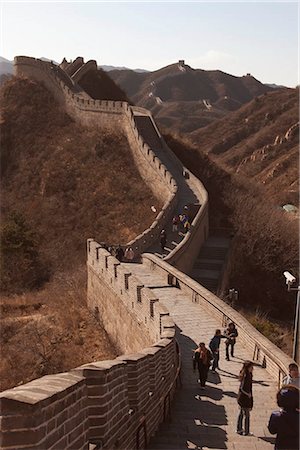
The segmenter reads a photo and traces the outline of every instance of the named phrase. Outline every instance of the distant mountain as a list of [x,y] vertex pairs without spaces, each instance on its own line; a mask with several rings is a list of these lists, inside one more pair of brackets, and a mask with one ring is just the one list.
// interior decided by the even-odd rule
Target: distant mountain
[[0,56],[0,75],[7,74],[13,74],[13,62],[6,59]]
[[214,121],[227,115],[229,111],[234,111],[257,96],[273,90],[273,88],[266,86],[249,74],[239,77],[228,74],[218,70],[208,71],[191,68],[182,61],[152,72],[140,73],[129,70],[116,70],[110,71],[109,75],[127,94],[135,104],[150,109],[160,124],[168,128],[171,127],[183,132],[190,132],[207,125]]
[[126,67],[113,66],[107,65],[100,65],[99,67],[105,71],[109,71],[108,72],[115,70],[121,71],[128,70],[132,70],[133,72],[142,73],[149,72],[149,71],[142,69],[136,68],[138,69],[130,69]]
[[265,85],[274,89],[279,89],[286,88],[286,86],[274,84],[275,83],[265,83]]

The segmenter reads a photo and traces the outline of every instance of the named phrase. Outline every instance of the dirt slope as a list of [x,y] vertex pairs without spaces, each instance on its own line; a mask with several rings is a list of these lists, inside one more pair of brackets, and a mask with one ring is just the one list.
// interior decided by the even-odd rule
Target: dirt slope
[[298,166],[299,128],[299,104],[298,89],[284,89],[277,91],[271,92],[259,97],[216,123],[194,132],[189,135],[189,141],[200,147],[204,153],[209,153],[212,159],[230,171],[255,180],[258,184],[263,186],[267,196],[279,204],[290,203],[298,205]]
[[[30,80],[13,78],[1,88],[1,250],[2,292],[7,295],[1,299],[1,344],[0,387],[5,389],[48,373],[60,372],[90,361],[114,358],[119,352],[111,344],[105,332],[86,308],[86,290],[85,255],[86,239],[90,237],[115,244],[125,243],[149,226],[153,220],[152,205],[161,206],[140,177],[133,161],[126,137],[119,133],[106,133],[95,130],[88,130],[76,124],[56,103],[44,86]],[[38,280],[29,278],[39,266],[47,270]],[[118,89],[114,92],[118,98]]]
[[73,122],[57,105],[51,96],[41,85],[29,80],[14,79],[6,85],[3,93],[2,152],[2,215],[4,219],[10,210],[16,209],[23,214],[42,237],[41,246],[42,253],[52,264],[54,268],[62,269],[84,261],[85,239],[92,236],[100,240],[116,243],[120,240],[125,243],[147,227],[151,223],[150,206],[158,203],[144,183],[135,168],[126,137],[117,133],[105,133],[94,130],[86,130]]

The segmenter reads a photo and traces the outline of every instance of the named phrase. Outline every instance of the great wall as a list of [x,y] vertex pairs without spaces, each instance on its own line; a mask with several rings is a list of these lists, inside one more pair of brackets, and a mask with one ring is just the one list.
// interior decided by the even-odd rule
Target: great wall
[[[203,185],[180,162],[166,145],[150,113],[144,109],[131,106],[125,102],[93,100],[81,91],[77,83],[86,71],[98,69],[94,60],[86,63],[80,57],[70,64],[65,61],[59,66],[33,58],[20,56],[15,58],[16,75],[32,78],[44,83],[58,101],[75,120],[88,127],[120,129],[127,136],[137,168],[156,196],[161,199],[164,206],[149,229],[128,244],[142,257],[139,263],[121,263],[92,238],[87,241],[88,306],[123,355],[111,361],[92,362],[65,373],[49,375],[1,393],[1,449],[76,449],[203,448],[271,448],[270,439],[261,424],[274,407],[276,390],[287,370],[290,358],[264,337],[236,311],[187,275],[208,235],[208,197]],[[237,389],[238,381],[234,373],[225,370],[221,379],[223,394],[204,404],[204,397],[197,396],[197,383],[191,375],[191,357],[193,348],[217,327],[223,328],[230,321],[234,321],[239,330],[240,366],[242,359],[254,359],[259,379],[257,383],[257,401],[262,411],[254,420],[263,438],[252,437],[246,442],[242,436],[232,437],[235,417],[231,417],[236,400],[231,391]],[[189,231],[164,259],[155,255],[155,247],[161,231],[170,221],[173,214],[187,204],[194,217]],[[175,430],[170,424],[162,425],[172,413],[175,418]],[[226,418],[218,421],[220,406]],[[182,447],[182,435],[188,444]],[[176,434],[175,442],[168,433]],[[211,407],[214,414],[207,415]],[[176,408],[176,400],[182,398]],[[210,378],[212,384],[219,384]],[[232,367],[226,363],[225,369]]]

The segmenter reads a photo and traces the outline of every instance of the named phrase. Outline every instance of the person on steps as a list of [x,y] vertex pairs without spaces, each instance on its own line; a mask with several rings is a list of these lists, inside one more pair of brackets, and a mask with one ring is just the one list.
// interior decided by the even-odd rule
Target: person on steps
[[298,365],[295,363],[290,363],[289,366],[289,375],[288,375],[285,377],[283,379],[282,385],[293,385],[300,389],[300,378]]
[[253,363],[250,361],[245,361],[239,375],[240,385],[237,400],[240,410],[237,421],[237,433],[243,435],[250,435],[250,412],[253,407],[253,396],[252,391]]
[[172,231],[174,232],[178,231],[179,218],[178,215],[175,215],[172,220]]
[[231,357],[234,357],[234,346],[236,342],[236,338],[238,337],[238,332],[233,322],[230,322],[228,326],[224,333],[224,334],[227,338],[225,342],[226,348],[226,360],[230,361],[229,354],[229,347],[231,347]]
[[193,368],[194,372],[197,366],[199,374],[199,378],[201,389],[203,389],[204,388],[206,383],[209,369],[211,363],[212,357],[210,350],[206,348],[205,343],[201,342],[198,348],[194,351],[193,366]]
[[219,350],[221,339],[227,337],[223,335],[222,335],[220,329],[216,329],[214,337],[211,340],[209,344],[209,347],[211,351],[213,358],[212,372],[215,372],[217,368],[218,370],[219,368]]
[[166,230],[165,232],[164,228],[161,232],[160,237],[160,242],[162,253],[164,252],[167,240]]
[[273,412],[269,420],[268,429],[271,434],[276,434],[275,450],[295,450],[299,449],[299,407],[300,409],[299,400],[299,389],[292,385],[285,385],[277,392],[277,403],[281,410]]

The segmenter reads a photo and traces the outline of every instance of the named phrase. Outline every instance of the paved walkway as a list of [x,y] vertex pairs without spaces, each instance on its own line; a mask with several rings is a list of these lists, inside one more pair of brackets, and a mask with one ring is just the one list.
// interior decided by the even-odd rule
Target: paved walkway
[[171,421],[162,424],[156,435],[150,442],[149,448],[153,450],[205,449],[223,449],[248,450],[272,449],[274,440],[268,432],[267,425],[271,411],[276,408],[275,397],[277,385],[265,369],[258,366],[254,367],[254,408],[251,414],[250,427],[255,436],[240,436],[235,433],[238,410],[236,398],[239,385],[238,374],[244,360],[253,358],[251,354],[237,341],[235,358],[230,361],[225,361],[225,344],[221,344],[220,370],[215,374],[210,372],[206,389],[201,391],[197,382],[198,374],[192,371],[192,360],[193,350],[201,340],[208,344],[216,328],[220,328],[220,324],[205,311],[185,297],[180,290],[174,287],[166,287],[165,281],[157,274],[147,272],[141,264],[128,264],[129,269],[140,278],[146,286],[151,288],[169,311],[177,326],[177,336],[182,356],[182,388],[177,391],[171,409]]

